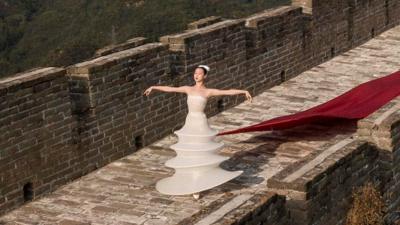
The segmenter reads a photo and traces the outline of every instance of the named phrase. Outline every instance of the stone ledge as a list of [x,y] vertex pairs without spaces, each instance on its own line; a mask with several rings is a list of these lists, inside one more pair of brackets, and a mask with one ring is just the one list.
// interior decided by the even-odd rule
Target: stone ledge
[[110,45],[100,49],[96,51],[94,56],[96,57],[100,57],[103,56],[128,49],[137,47],[146,43],[146,38],[142,37],[136,37],[131,39],[130,39],[120,44],[114,45]]
[[244,22],[245,23],[244,19],[238,19],[236,20],[226,20],[207,26],[198,29],[192,30],[188,30],[182,33],[168,35],[160,37],[160,42],[167,44],[169,44],[171,51],[186,51],[186,46],[189,42],[194,41],[198,39],[202,36],[213,32],[217,32],[221,30],[230,29],[237,26],[244,26]]
[[260,224],[258,223],[267,224],[288,224],[288,218],[289,216],[286,210],[285,205],[286,202],[285,197],[272,192],[261,192],[256,194],[235,209],[226,214],[213,224],[217,225],[238,224],[253,224],[251,223]]
[[131,57],[145,55],[152,51],[158,51],[162,50],[167,49],[167,45],[160,43],[150,43],[141,46],[114,53],[91,60],[73,65],[67,68],[69,74],[75,76],[86,76],[91,73],[98,71],[100,71],[117,64],[119,60],[120,61]]
[[65,76],[66,70],[62,68],[50,67],[45,68],[40,68],[34,69],[20,73],[14,75],[6,78],[0,79],[0,95],[7,92],[14,92],[20,88],[24,88],[33,86],[42,82],[52,80],[61,77]]
[[367,117],[363,119],[358,121],[358,125],[357,134],[364,140],[372,143],[378,146],[378,148],[383,150],[390,151],[395,151],[399,148],[398,144],[400,139],[400,133],[399,129],[400,125],[400,97],[397,97],[388,103],[372,114]]
[[218,16],[209,16],[211,17],[204,18],[193,22],[188,24],[188,29],[190,30],[202,28],[218,22],[222,21],[222,18]]
[[282,18],[291,14],[296,14],[301,15],[302,13],[301,7],[291,6],[283,6],[279,7],[266,10],[260,13],[258,13],[246,18],[246,27],[253,28],[257,28],[262,24],[263,24],[267,22],[273,22],[277,20],[281,17]]
[[[356,155],[360,154],[373,155],[377,155],[377,153],[371,145],[360,140],[351,139],[351,142],[343,142],[344,146],[339,143],[333,146],[332,150],[335,146],[340,147],[330,154],[325,155],[325,158],[320,157],[330,150],[328,149],[317,155],[315,154],[310,154],[305,160],[292,164],[271,178],[267,182],[268,187],[280,194],[283,194],[294,199],[302,199],[306,200],[312,197],[312,193],[310,191],[314,184],[318,183],[336,169],[352,159]],[[314,165],[314,161],[318,161],[316,166]],[[304,191],[304,195],[300,193]]]
[[292,0],[292,5],[302,7],[303,9],[303,13],[310,14],[312,14],[313,6],[313,1],[305,0]]
[[379,186],[387,205],[389,213],[397,209],[400,204],[400,197],[394,193],[400,193],[400,185],[399,181],[400,163],[399,165],[400,155],[400,97],[394,99],[369,116],[359,121],[358,122],[358,128],[357,133],[361,139],[374,145],[376,145],[379,153],[379,158],[377,162],[379,166],[381,175],[379,181]]

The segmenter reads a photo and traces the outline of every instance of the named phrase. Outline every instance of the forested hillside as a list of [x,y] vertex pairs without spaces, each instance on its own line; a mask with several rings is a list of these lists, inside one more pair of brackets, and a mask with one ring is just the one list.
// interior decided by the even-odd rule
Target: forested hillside
[[92,56],[95,50],[107,45],[121,42],[136,36],[143,36],[157,42],[159,36],[180,31],[186,28],[187,24],[195,20],[209,16],[220,16],[226,18],[237,18],[246,16],[264,9],[284,4],[288,4],[289,0],[157,0],[0,0],[0,76],[8,75],[39,66],[66,66],[83,60]]

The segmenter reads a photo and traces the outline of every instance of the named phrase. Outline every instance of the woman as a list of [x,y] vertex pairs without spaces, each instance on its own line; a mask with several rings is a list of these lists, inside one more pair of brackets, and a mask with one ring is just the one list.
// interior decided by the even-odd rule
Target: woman
[[165,163],[166,166],[175,169],[175,175],[165,178],[157,182],[156,189],[161,193],[169,195],[181,195],[192,194],[196,200],[200,197],[200,192],[214,187],[224,183],[240,175],[244,171],[228,171],[219,167],[220,163],[228,159],[229,157],[219,155],[218,151],[225,145],[221,142],[217,142],[215,138],[218,131],[211,128],[208,123],[204,111],[208,98],[212,96],[229,95],[244,94],[251,103],[252,98],[248,91],[232,89],[228,90],[210,89],[205,86],[205,80],[209,71],[209,66],[201,65],[195,69],[194,75],[195,85],[191,86],[172,87],[166,86],[152,86],[143,93],[148,96],[152,90],[157,90],[167,92],[187,93],[188,112],[184,126],[179,130],[174,132],[178,137],[178,142],[169,147],[177,152],[177,156],[169,160]]
[[232,95],[245,94],[246,98],[252,103],[252,97],[249,92],[245,90],[231,89],[227,90],[213,89],[207,88],[205,85],[205,81],[207,77],[207,74],[210,70],[208,66],[204,65],[199,65],[195,70],[194,75],[195,85],[191,86],[172,87],[168,86],[152,86],[143,93],[147,96],[154,90],[158,90],[164,92],[170,92],[185,93],[189,95],[199,95],[208,98],[214,96]]

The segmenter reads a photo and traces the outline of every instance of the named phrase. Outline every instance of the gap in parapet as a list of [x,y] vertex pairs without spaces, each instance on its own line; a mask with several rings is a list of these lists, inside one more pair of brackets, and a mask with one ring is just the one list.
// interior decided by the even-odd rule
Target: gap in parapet
[[[108,47],[96,53],[99,57],[65,68],[43,68],[19,74],[0,80],[1,128],[0,181],[1,179],[0,214],[53,190],[62,185],[139,149],[171,133],[183,125],[186,109],[185,99],[183,95],[167,93],[155,93],[150,97],[143,97],[143,90],[152,85],[193,85],[192,74],[197,64],[207,64],[211,66],[209,86],[222,89],[235,88],[247,89],[254,95],[283,82],[325,61],[366,41],[399,23],[399,0],[374,1],[370,4],[360,1],[293,1],[293,5],[266,10],[243,19],[234,20],[211,17],[190,24],[185,32],[160,37],[161,43],[146,43],[145,38],[134,38],[120,45]],[[214,115],[245,100],[244,95],[211,99],[206,110],[208,116]]]

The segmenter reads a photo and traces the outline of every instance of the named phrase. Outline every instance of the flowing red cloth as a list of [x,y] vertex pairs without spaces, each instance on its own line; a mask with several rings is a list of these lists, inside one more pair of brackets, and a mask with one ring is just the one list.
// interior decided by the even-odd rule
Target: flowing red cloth
[[400,70],[387,76],[366,82],[327,102],[304,111],[289,115],[279,117],[246,127],[229,131],[221,132],[217,135],[222,135],[248,132],[259,131],[274,130],[290,128],[312,122],[332,121],[332,119],[360,119],[365,117],[372,113],[387,103],[394,98],[400,95]]

